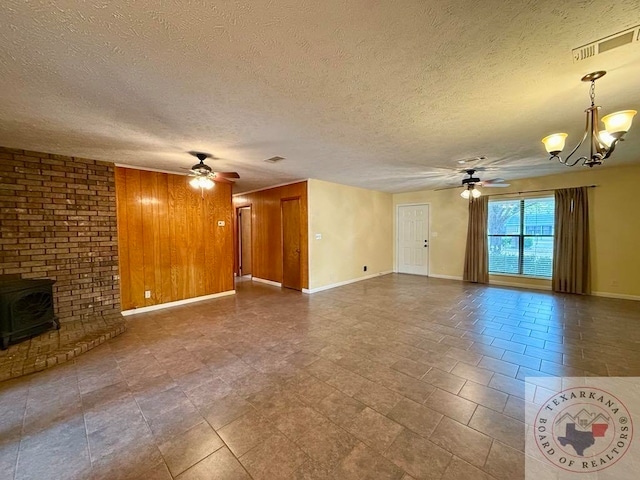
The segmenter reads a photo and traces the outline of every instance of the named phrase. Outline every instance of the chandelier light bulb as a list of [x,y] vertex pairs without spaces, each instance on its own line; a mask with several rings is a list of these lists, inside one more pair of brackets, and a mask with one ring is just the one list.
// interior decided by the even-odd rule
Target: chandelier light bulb
[[638,112],[634,110],[624,110],[607,115],[602,118],[604,124],[607,132],[616,139],[616,134],[619,134],[618,137],[627,132],[631,126],[633,118]]
[[564,149],[566,137],[569,135],[565,133],[556,133],[543,138],[542,140],[548,153],[552,154],[556,154],[560,152]]
[[598,135],[600,142],[606,146],[608,148],[609,148],[615,139],[614,137],[605,130],[601,130]]

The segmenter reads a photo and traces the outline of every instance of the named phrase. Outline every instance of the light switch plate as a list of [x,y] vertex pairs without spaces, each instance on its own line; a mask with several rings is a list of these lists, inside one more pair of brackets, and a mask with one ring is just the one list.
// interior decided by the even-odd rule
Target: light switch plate
[[225,221],[221,221],[223,220],[219,221],[218,220],[217,225],[223,227],[221,226],[225,226]]
[[321,240],[322,238],[322,234],[320,233],[316,233],[315,235],[315,239],[317,240]]

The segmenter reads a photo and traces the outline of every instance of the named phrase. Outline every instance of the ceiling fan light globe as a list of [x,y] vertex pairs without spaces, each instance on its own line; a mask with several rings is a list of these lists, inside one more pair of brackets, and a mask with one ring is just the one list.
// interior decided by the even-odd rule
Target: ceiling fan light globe
[[633,118],[638,112],[634,110],[625,110],[612,113],[603,117],[602,120],[605,126],[606,131],[614,138],[619,138],[629,130],[632,124]]
[[542,141],[548,153],[555,155],[561,152],[564,148],[566,139],[569,134],[563,133],[556,133],[548,136],[542,139]]
[[211,179],[205,178],[203,178],[201,183],[202,187],[208,190],[212,189],[214,187],[214,183]]
[[466,189],[460,193],[460,196],[464,199],[469,199],[470,195],[470,190]]
[[481,196],[481,191],[475,188],[472,190],[471,191],[471,195],[473,198],[477,198]]
[[200,185],[199,180],[196,176],[189,181],[190,186],[194,188],[200,188]]

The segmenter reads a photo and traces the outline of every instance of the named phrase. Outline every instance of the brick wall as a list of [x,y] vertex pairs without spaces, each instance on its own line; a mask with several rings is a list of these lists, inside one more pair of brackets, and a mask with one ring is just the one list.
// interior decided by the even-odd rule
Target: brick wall
[[18,274],[23,278],[48,278],[56,280],[54,292],[56,314],[62,322],[85,319],[90,316],[120,310],[114,164],[99,161],[5,148],[0,147],[0,274]]

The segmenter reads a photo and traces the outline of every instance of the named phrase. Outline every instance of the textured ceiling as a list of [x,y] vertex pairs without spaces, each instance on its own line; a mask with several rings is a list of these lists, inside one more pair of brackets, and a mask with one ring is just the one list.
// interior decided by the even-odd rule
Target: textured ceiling
[[[612,1],[462,1],[458,0],[375,2],[369,0],[177,1],[45,1],[3,0],[0,4],[0,145],[106,160],[121,164],[179,172],[195,162],[186,152],[199,149],[222,158],[211,163],[215,170],[240,172],[236,193],[308,177],[395,193],[447,185],[442,174],[457,166],[456,160],[483,155],[498,169],[482,175],[512,179],[569,170],[548,160],[540,138],[557,130],[570,133],[568,147],[580,137],[589,86],[579,81],[583,74],[596,70],[609,71],[597,84],[597,100],[605,112],[640,106],[640,41],[574,64],[571,49],[640,23],[640,1]],[[640,160],[640,125],[635,125],[609,162],[613,166]],[[277,154],[286,158],[275,165],[262,161]]]

